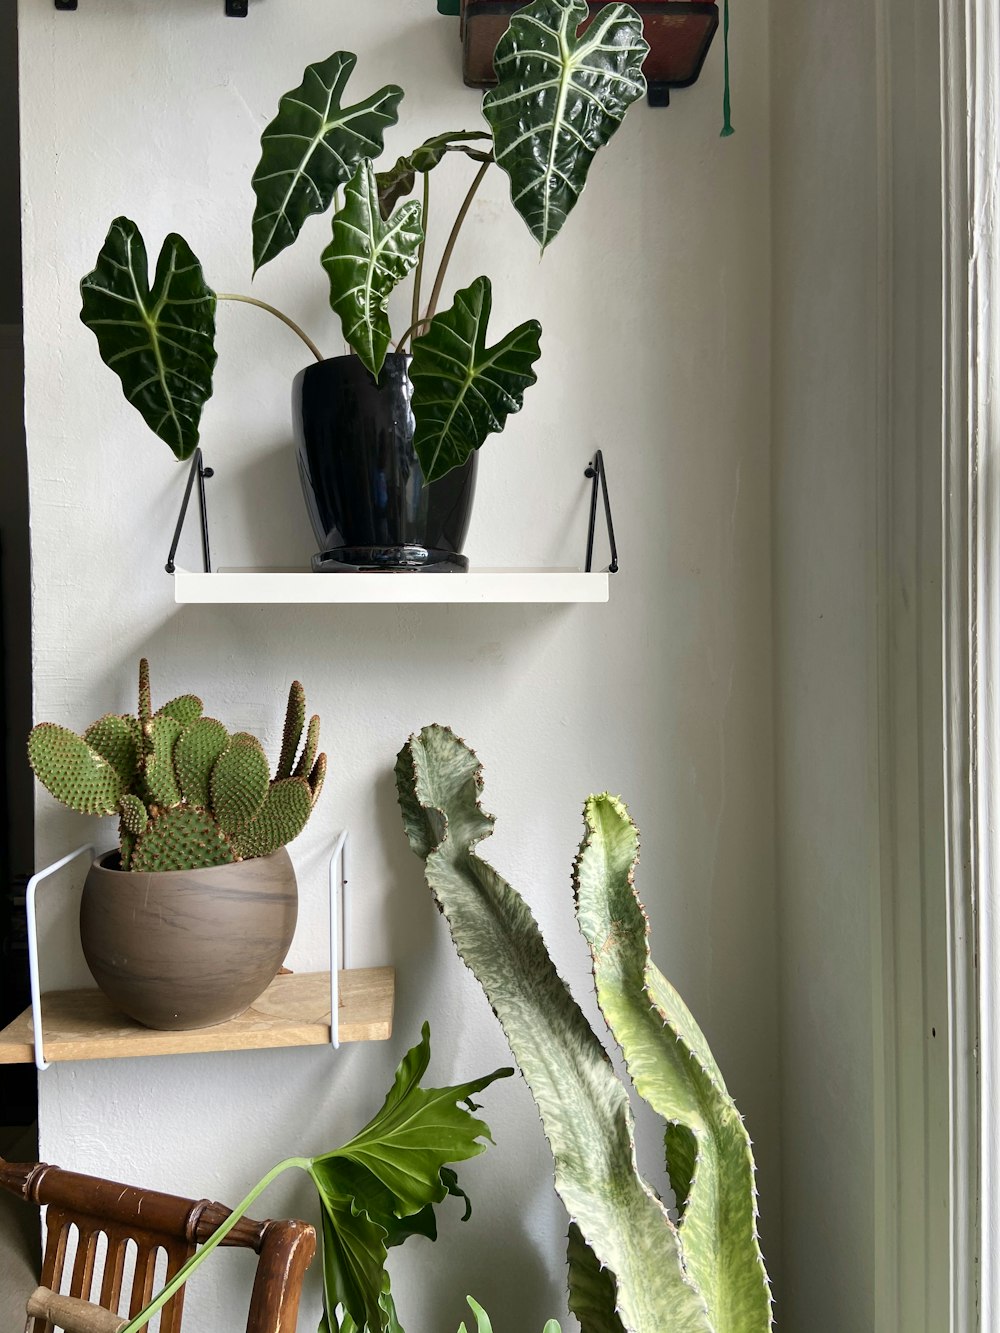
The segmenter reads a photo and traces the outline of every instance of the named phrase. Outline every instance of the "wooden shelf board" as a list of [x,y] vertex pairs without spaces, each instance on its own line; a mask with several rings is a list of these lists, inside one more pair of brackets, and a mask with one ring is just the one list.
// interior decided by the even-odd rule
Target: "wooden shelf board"
[[[44,1056],[52,1062],[323,1045],[330,1041],[329,973],[292,973],[277,977],[251,1008],[235,1019],[213,1027],[177,1032],[163,1032],[145,1028],[118,1012],[99,990],[53,991],[42,996]],[[395,988],[393,967],[345,970],[340,973],[340,1042],[384,1041],[391,1037]],[[35,1055],[30,1007],[0,1032],[0,1064],[33,1063]]]
[[609,599],[609,573],[584,573],[577,570],[482,570],[465,573],[435,574],[316,573],[300,570],[224,569],[214,573],[199,573],[177,568],[174,574],[175,602],[184,604],[432,604],[606,603]]

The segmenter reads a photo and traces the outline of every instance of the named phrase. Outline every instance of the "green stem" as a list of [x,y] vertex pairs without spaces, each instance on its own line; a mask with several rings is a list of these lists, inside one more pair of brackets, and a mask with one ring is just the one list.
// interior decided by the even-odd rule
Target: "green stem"
[[323,354],[302,329],[291,319],[275,307],[259,299],[243,295],[219,292],[215,294],[218,300],[241,302],[256,306],[272,314],[298,335],[308,347],[318,361],[324,361]]
[[419,323],[420,299],[425,256],[430,189],[430,171],[423,172],[423,186],[422,223],[423,234],[419,249],[414,284],[411,318],[411,327],[399,342],[396,348],[397,352],[401,350],[408,336]]
[[446,273],[457,239],[480,184],[493,160],[491,156],[490,159],[482,163],[459,211],[444,251],[433,289],[426,317],[431,320],[435,313]]
[[430,316],[419,318],[413,322],[403,335],[396,345],[396,351],[399,352],[407,340],[422,326],[430,323]]
[[192,1274],[208,1256],[224,1239],[245,1214],[247,1210],[272,1181],[287,1170],[297,1168],[309,1172],[311,1165],[311,1158],[293,1157],[284,1160],[271,1169],[251,1190],[241,1202],[196,1253],[192,1255],[154,1299],[122,1329],[120,1333],[138,1333],[149,1321],[180,1289]]

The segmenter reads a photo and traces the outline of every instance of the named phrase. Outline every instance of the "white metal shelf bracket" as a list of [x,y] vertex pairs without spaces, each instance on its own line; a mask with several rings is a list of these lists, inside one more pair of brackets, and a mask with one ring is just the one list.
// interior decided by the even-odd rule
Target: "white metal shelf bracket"
[[[349,831],[345,829],[339,835],[330,858],[329,873],[330,998],[331,1004],[330,1043],[337,1050],[340,1045],[339,1022],[339,970],[350,968],[351,910],[349,888]],[[50,1063],[44,1059],[44,1046],[36,900],[37,890],[40,884],[85,854],[93,858],[95,848],[89,844],[80,847],[29,878],[26,894],[26,908],[31,1004],[35,1065],[40,1072],[49,1069]]]
[[28,882],[26,893],[26,909],[31,1001],[35,1065],[40,1072],[49,1068],[49,1063],[44,1058],[42,1014],[36,905],[36,891],[41,883],[86,853],[93,859],[94,847],[89,844],[80,847],[32,876]]

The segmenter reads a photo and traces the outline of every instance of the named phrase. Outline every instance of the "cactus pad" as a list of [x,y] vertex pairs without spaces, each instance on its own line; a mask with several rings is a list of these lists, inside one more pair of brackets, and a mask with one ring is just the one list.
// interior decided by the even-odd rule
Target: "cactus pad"
[[35,774],[57,800],[80,813],[104,815],[115,813],[124,786],[116,769],[83,739],[67,729],[54,724],[41,723],[32,730],[28,743],[28,757]]
[[307,821],[313,805],[312,791],[306,779],[292,777],[275,781],[271,785],[262,808],[250,825],[234,839],[234,849],[240,858],[267,856],[299,835]]
[[143,725],[143,731],[147,753],[144,760],[143,773],[146,792],[151,803],[163,807],[169,807],[179,804],[181,795],[173,764],[173,753],[174,747],[183,729],[180,723],[172,718],[160,715],[152,718]]
[[305,743],[300,757],[294,771],[294,776],[308,778],[315,763],[318,750],[320,729],[320,718],[314,714],[309,721]]
[[120,812],[121,824],[128,832],[137,837],[145,832],[149,819],[148,811],[142,801],[136,796],[132,794],[127,794],[122,797],[119,808]]
[[281,780],[291,776],[306,717],[306,703],[304,690],[300,682],[294,680],[289,691],[281,750],[275,780]]
[[145,834],[137,840],[131,860],[131,870],[135,872],[194,869],[230,863],[236,859],[232,849],[213,818],[207,812],[184,806],[177,806],[163,812],[152,819]]
[[214,765],[229,744],[229,733],[223,724],[215,719],[202,717],[183,731],[174,749],[173,759],[175,771],[184,800],[189,804],[207,809],[211,806],[210,779]]
[[130,716],[109,714],[92,724],[84,733],[84,739],[88,745],[110,764],[119,775],[123,790],[129,790],[133,784],[140,761],[142,747],[140,730],[136,719]]
[[158,710],[156,716],[166,716],[174,719],[186,727],[191,725],[201,717],[204,706],[201,699],[194,695],[189,694],[172,699]]
[[210,785],[212,810],[221,829],[228,834],[237,834],[248,826],[262,808],[268,795],[270,772],[268,761],[259,740],[246,733],[237,733],[232,738],[228,747],[219,757],[212,771]]
[[83,737],[52,723],[36,725],[28,738],[29,759],[37,777],[58,800],[81,813],[119,816],[120,865],[123,870],[147,871],[198,868],[267,855],[299,835],[321,790],[326,770],[326,756],[318,753],[320,720],[312,716],[299,754],[306,717],[305,693],[297,680],[290,687],[277,777],[272,782],[268,761],[259,740],[246,733],[229,734],[223,723],[203,715],[203,703],[195,694],[180,695],[153,712],[148,661],[139,664],[138,716],[108,714],[90,726]]

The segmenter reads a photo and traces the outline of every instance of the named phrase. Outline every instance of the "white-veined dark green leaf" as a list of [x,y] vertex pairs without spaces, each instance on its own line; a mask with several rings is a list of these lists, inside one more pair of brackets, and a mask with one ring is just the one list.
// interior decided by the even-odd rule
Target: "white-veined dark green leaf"
[[379,376],[392,336],[387,312],[390,294],[416,264],[423,235],[420,204],[414,201],[401,206],[386,222],[382,218],[373,164],[367,159],[361,163],[346,189],[344,207],[334,216],[332,240],[321,258],[331,283],[330,302],[341,321],[344,337],[374,377]]
[[574,871],[578,922],[591,950],[599,1005],[623,1053],[627,1069],[640,1096],[669,1123],[685,1127],[689,1133],[667,1135],[668,1169],[683,1206],[679,1229],[686,1270],[707,1304],[713,1333],[769,1333],[773,1326],[769,1285],[758,1241],[755,1170],[749,1135],[706,1040],[686,1004],[650,959],[648,920],[637,893],[633,876],[638,857],[638,831],[621,801],[607,794],[588,798],[584,811],[586,834]]
[[425,173],[436,167],[448,152],[459,152],[479,162],[489,160],[490,152],[471,147],[473,141],[491,140],[491,134],[483,131],[462,131],[445,133],[428,139],[409,155],[398,159],[392,167],[376,174],[382,216],[387,218],[398,201],[413,192],[417,173]]
[[641,17],[628,4],[611,4],[599,11],[583,35],[577,32],[590,11],[584,0],[537,0],[515,14],[498,45],[494,62],[499,84],[484,95],[483,112],[493,131],[496,161],[510,177],[512,202],[544,251],[562,226],[583,190],[594,154],[613,136],[630,105],[644,94],[646,84],[641,68],[649,49],[643,37]]
[[452,308],[435,316],[424,334],[414,340],[410,375],[414,390],[412,403],[416,423],[414,445],[426,481],[433,481],[464,462],[484,442],[488,434],[502,431],[508,415],[522,409],[524,391],[537,381],[533,367],[540,354],[541,325],[533,319],[518,326],[491,349],[485,346],[492,301],[491,284],[482,276],[469,287],[457,292]]
[[328,210],[337,188],[350,180],[362,158],[377,158],[382,151],[384,130],[396,122],[403,89],[389,84],[362,102],[344,108],[340,102],[358,57],[349,52],[336,52],[324,61],[306,67],[302,84],[280,98],[278,113],[261,135],[261,158],[251,181],[257,200],[252,225],[255,272],[295,240],[307,216]]
[[212,377],[217,357],[214,344],[216,296],[205,282],[201,265],[183,237],[172,233],[165,240],[158,259],[153,286],[150,290],[146,247],[136,224],[123,216],[113,221],[94,269],[81,282],[81,320],[96,335],[102,360],[118,375],[126,398],[140,413],[147,424],[181,460],[189,458],[198,444],[201,411],[212,392]]

